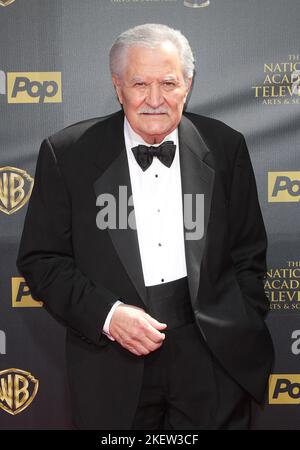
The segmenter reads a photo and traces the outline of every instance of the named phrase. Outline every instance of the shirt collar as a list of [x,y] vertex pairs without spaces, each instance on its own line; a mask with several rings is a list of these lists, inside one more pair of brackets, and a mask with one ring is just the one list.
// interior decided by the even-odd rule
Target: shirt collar
[[[135,132],[132,128],[129,122],[126,117],[125,115],[124,117],[124,129],[125,139],[128,143],[130,148],[132,148],[138,145],[143,145],[150,146],[150,144],[146,142],[144,141],[142,137]],[[157,144],[151,144],[153,146],[157,146],[161,144],[163,142],[171,140],[172,141],[177,145],[178,145],[178,128],[174,129],[170,134],[165,137],[161,143]]]

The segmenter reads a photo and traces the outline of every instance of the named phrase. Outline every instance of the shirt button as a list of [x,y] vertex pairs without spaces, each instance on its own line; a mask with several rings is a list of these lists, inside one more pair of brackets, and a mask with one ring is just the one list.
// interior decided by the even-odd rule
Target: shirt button
[[155,174],[155,177],[158,177],[158,174]]
[[162,282],[164,282],[164,279],[161,279]]
[[160,243],[157,244],[160,246],[162,246],[162,244]]
[[158,209],[157,212],[160,212],[160,209]]

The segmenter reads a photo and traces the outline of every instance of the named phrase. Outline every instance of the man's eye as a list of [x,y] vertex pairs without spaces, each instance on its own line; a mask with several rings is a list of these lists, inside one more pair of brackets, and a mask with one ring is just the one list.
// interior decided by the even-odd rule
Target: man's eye
[[166,81],[162,83],[164,84],[163,85],[167,87],[175,87],[176,83],[175,85],[175,82],[171,81]]
[[146,84],[143,82],[137,82],[133,85],[139,87],[144,87]]

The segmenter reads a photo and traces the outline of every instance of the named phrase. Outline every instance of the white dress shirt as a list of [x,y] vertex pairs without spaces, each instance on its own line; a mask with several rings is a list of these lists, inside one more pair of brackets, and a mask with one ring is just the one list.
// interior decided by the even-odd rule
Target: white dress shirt
[[[163,141],[172,140],[176,146],[175,157],[170,167],[165,166],[157,157],[153,157],[152,164],[144,172],[137,162],[131,149],[140,144],[149,146],[132,128],[125,116],[124,123],[124,132],[126,149],[130,175],[137,232],[143,274],[145,286],[150,286],[169,282],[186,276],[187,274],[185,254],[182,197],[179,149],[178,128],[166,136]],[[112,315],[116,307],[122,302],[118,301],[114,304],[107,317],[103,329],[103,333],[113,340],[109,333],[109,326]],[[151,144],[155,147],[160,144]]]

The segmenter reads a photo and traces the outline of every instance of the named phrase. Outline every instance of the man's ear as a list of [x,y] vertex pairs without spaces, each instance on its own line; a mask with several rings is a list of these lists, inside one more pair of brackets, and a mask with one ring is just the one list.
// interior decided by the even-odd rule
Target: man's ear
[[112,80],[117,96],[120,103],[121,105],[122,103],[122,96],[121,81],[119,77],[117,75],[113,74],[112,76]]

